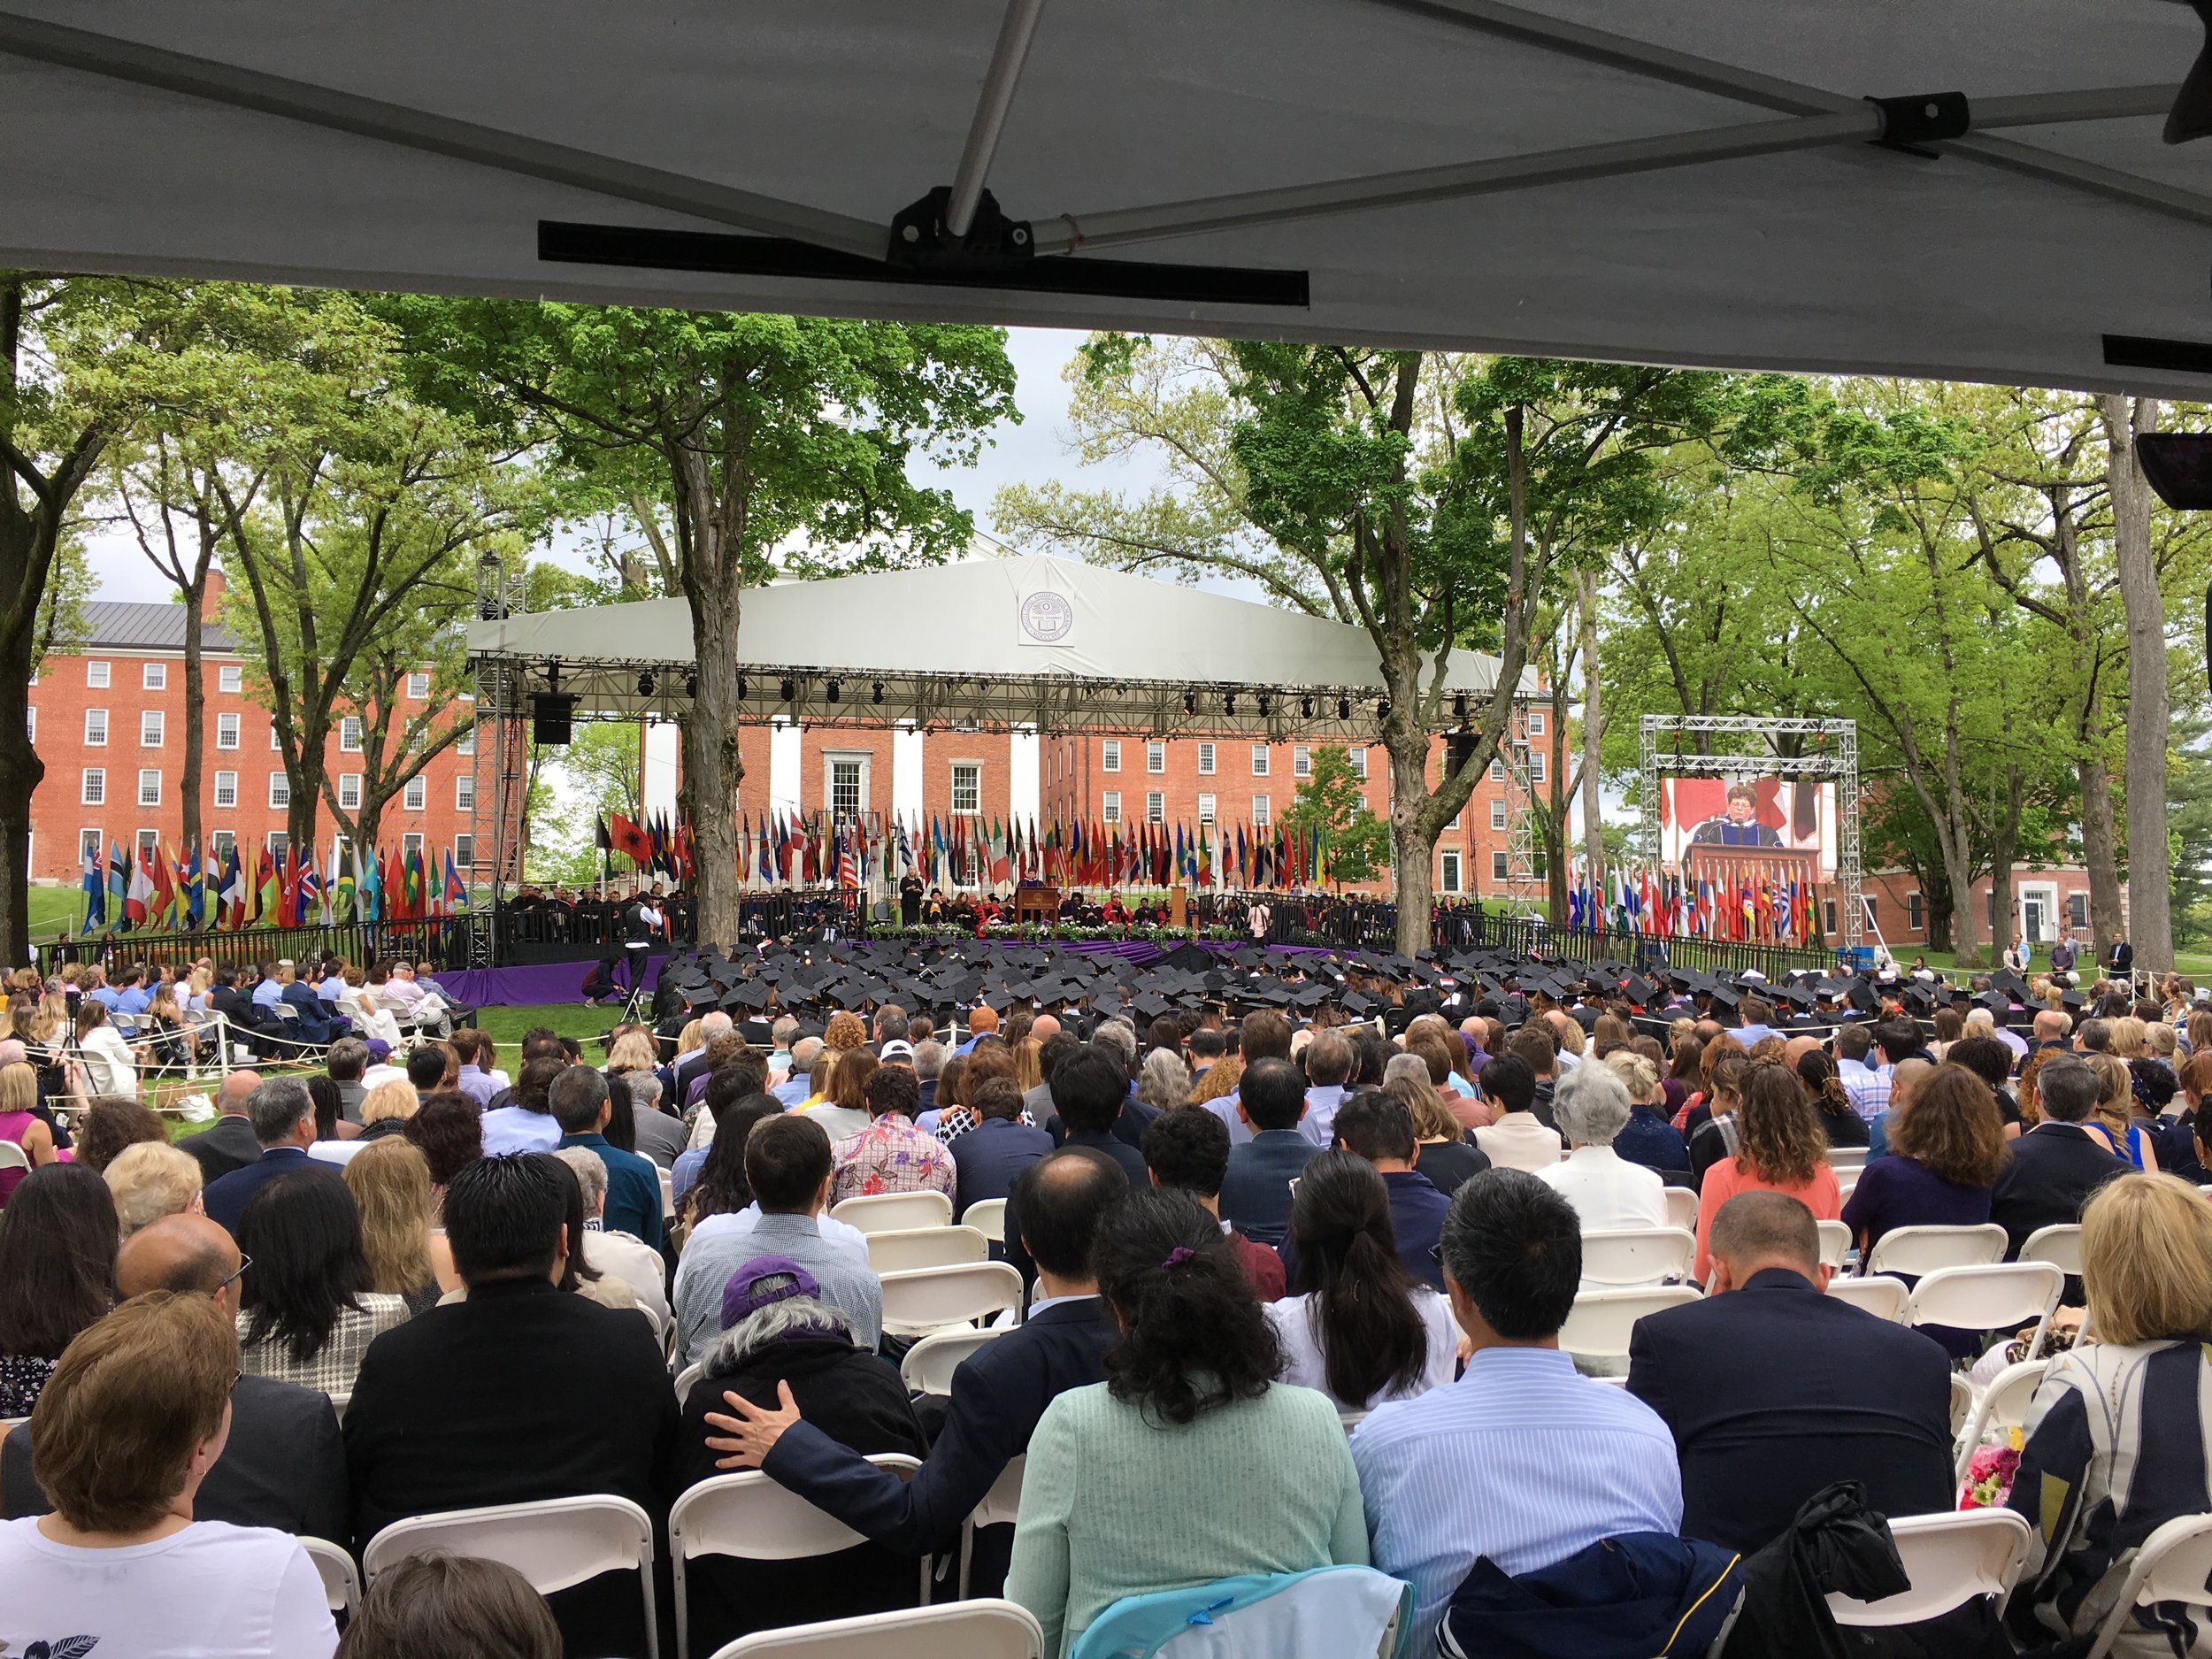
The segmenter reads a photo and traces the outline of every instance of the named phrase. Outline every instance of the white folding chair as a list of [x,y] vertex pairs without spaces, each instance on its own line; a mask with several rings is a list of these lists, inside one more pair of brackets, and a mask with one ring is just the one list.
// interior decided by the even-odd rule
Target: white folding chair
[[2029,1409],[2050,1362],[2044,1360],[2030,1360],[2004,1368],[1980,1394],[1957,1448],[1954,1479],[1962,1483],[1973,1454],[1991,1429],[2024,1425]]
[[1663,1189],[1670,1225],[1695,1233],[1699,1210],[1699,1194],[1694,1189],[1671,1186]]
[[710,1659],[1043,1659],[1043,1633],[1033,1614],[1011,1601],[987,1599],[787,1627],[747,1636],[718,1649]]
[[2159,1525],[2139,1548],[2116,1603],[2100,1628],[2086,1659],[2107,1659],[2136,1608],[2163,1602],[2178,1602],[2202,1609],[2212,1602],[2212,1514],[2179,1517]]
[[28,1171],[32,1166],[28,1156],[20,1145],[12,1141],[0,1140],[0,1171],[14,1169]]
[[317,1570],[324,1586],[327,1606],[334,1616],[343,1614],[349,1617],[358,1606],[362,1592],[359,1577],[350,1555],[343,1548],[324,1540],[308,1535],[297,1535],[297,1540]]
[[1950,1397],[1948,1417],[1949,1429],[1955,1442],[1970,1417],[1974,1405],[1974,1390],[1970,1379],[1960,1372],[1954,1371],[1948,1374]]
[[965,1601],[970,1593],[974,1532],[980,1526],[1014,1523],[1018,1517],[1026,1457],[1018,1455],[1010,1458],[995,1480],[964,1522],[960,1550],[958,1584],[960,1598]]
[[1341,1425],[1348,1436],[1370,1415],[1367,1409],[1340,1410],[1339,1415]]
[[1694,1232],[1673,1227],[1586,1231],[1582,1236],[1582,1280],[1586,1285],[1609,1286],[1647,1286],[1687,1278],[1694,1260],[1696,1243]]
[[1980,1595],[1995,1596],[2000,1615],[2025,1561],[2032,1535],[2027,1521],[2011,1510],[2002,1508],[1891,1517],[1889,1525],[1911,1587],[1897,1594],[1868,1603],[1837,1593],[1825,1598],[1837,1624],[1857,1627],[1898,1626],[1932,1618]]
[[680,1409],[687,1401],[689,1391],[703,1372],[703,1362],[696,1362],[682,1369],[675,1378],[673,1386],[676,1399]]
[[[789,1561],[834,1555],[865,1541],[864,1537],[761,1471],[752,1471],[713,1477],[688,1487],[675,1502],[668,1518],[678,1659],[687,1659],[690,1653],[686,1563],[702,1556],[717,1555],[756,1562]],[[871,1463],[910,1479],[920,1463],[910,1455],[886,1454],[869,1457]],[[920,1602],[927,1605],[932,1562],[925,1555],[918,1565]]]
[[1946,1268],[1991,1264],[2001,1261],[2009,1240],[2002,1226],[1992,1223],[1969,1226],[1949,1225],[1918,1225],[1898,1228],[1885,1234],[1875,1246],[1863,1271],[1870,1274],[1883,1273],[1916,1277]]
[[652,1522],[638,1505],[617,1495],[601,1494],[475,1508],[404,1519],[389,1525],[371,1540],[363,1555],[364,1580],[372,1586],[380,1572],[398,1560],[434,1548],[503,1563],[521,1573],[541,1594],[549,1595],[613,1571],[634,1569],[639,1573],[648,1659],[658,1659],[657,1617],[653,1582],[654,1544]]
[[983,1262],[890,1273],[881,1277],[883,1329],[893,1335],[915,1336],[1020,1309],[1022,1290],[1019,1272],[1009,1263]]
[[979,1230],[965,1225],[941,1225],[889,1232],[870,1232],[865,1234],[870,1265],[878,1274],[987,1261],[988,1257],[988,1240]]
[[672,1219],[677,1214],[673,1191],[672,1171],[656,1165],[662,1201],[664,1219]]
[[1923,1277],[1913,1290],[1903,1322],[1909,1325],[1932,1325],[1978,1332],[2012,1329],[2032,1320],[2035,1326],[2026,1352],[2035,1354],[2063,1288],[2064,1273],[2049,1263],[2033,1262],[1939,1269]]
[[1700,1293],[1693,1286],[1685,1285],[1580,1291],[1558,1335],[1558,1348],[1578,1359],[1616,1360],[1627,1358],[1632,1326],[1643,1316],[1700,1299]]
[[945,1329],[924,1337],[908,1350],[901,1364],[901,1377],[910,1392],[942,1396],[949,1395],[953,1373],[967,1357],[989,1342],[1005,1334],[1009,1327],[963,1327]]
[[0,1440],[4,1440],[18,1427],[29,1422],[30,1418],[27,1416],[19,1417],[0,1417]]
[[1868,1148],[1851,1146],[1831,1146],[1826,1151],[1826,1160],[1832,1170],[1839,1175],[1846,1171],[1855,1171],[1863,1170],[1867,1161]]
[[342,1425],[349,1406],[350,1391],[340,1391],[327,1394],[339,1424]]
[[850,1225],[864,1233],[901,1231],[950,1225],[952,1217],[951,1200],[940,1192],[930,1190],[911,1193],[888,1194],[849,1198],[831,1207],[830,1217]]
[[2078,1224],[2058,1224],[2039,1228],[2028,1236],[2016,1258],[2020,1262],[2041,1262],[2057,1265],[2068,1275],[2078,1276],[2081,1273],[2080,1241],[2081,1229]]
[[987,1199],[972,1203],[960,1218],[963,1224],[980,1231],[989,1241],[1003,1244],[1005,1240],[1007,1218],[1007,1201],[1003,1199]]
[[1840,1268],[1853,1243],[1853,1236],[1848,1225],[1839,1220],[1821,1220],[1816,1222],[1819,1240],[1819,1262],[1832,1268]]
[[1904,1281],[1890,1274],[1847,1278],[1839,1275],[1831,1278],[1826,1294],[1892,1322],[1902,1322],[1909,1299],[1909,1290]]

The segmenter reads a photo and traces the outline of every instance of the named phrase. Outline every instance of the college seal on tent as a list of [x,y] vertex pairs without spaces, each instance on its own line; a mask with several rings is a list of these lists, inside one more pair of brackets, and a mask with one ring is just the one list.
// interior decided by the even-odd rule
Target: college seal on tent
[[1024,599],[1019,609],[1020,629],[1029,641],[1042,644],[1056,644],[1065,638],[1072,627],[1074,614],[1071,602],[1061,593],[1041,589]]

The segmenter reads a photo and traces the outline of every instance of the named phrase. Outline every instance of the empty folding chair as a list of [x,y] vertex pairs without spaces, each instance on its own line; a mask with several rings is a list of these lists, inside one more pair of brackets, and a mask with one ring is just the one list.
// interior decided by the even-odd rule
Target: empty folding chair
[[2212,1603],[2212,1514],[2179,1517],[2159,1526],[2139,1548],[2116,1602],[2100,1628],[2086,1659],[2106,1659],[2138,1609],[2162,1603],[2182,1603],[2201,1610]]
[[960,1551],[958,1581],[960,1598],[966,1600],[970,1593],[974,1533],[978,1528],[994,1525],[1010,1525],[1017,1521],[1026,1461],[1023,1455],[1011,1457],[995,1482],[964,1522]]
[[2081,1227],[2077,1224],[2059,1224],[2043,1227],[2032,1233],[2024,1243],[2016,1259],[2021,1262],[2041,1262],[2057,1265],[2068,1275],[2078,1276],[2081,1273],[2080,1243]]
[[870,1232],[865,1235],[870,1264],[878,1274],[987,1261],[989,1242],[979,1230],[965,1225],[941,1225],[888,1232]]
[[389,1525],[371,1540],[363,1555],[364,1578],[372,1586],[382,1570],[408,1556],[434,1549],[503,1563],[521,1573],[541,1594],[549,1595],[616,1570],[635,1569],[640,1576],[648,1659],[658,1659],[657,1617],[653,1582],[653,1524],[639,1505],[619,1496],[603,1494],[475,1508],[404,1519]]
[[[791,1561],[838,1554],[865,1541],[864,1537],[764,1473],[747,1471],[712,1478],[692,1486],[676,1500],[668,1519],[678,1659],[690,1655],[687,1563],[702,1556],[717,1555],[756,1562]],[[909,1479],[920,1463],[910,1455],[884,1454],[870,1456],[869,1462]],[[927,1604],[932,1564],[926,1555],[918,1564],[919,1601]]]
[[1902,1322],[1909,1299],[1909,1288],[1901,1279],[1888,1275],[1852,1277],[1832,1276],[1825,1293],[1893,1322]]
[[1868,1148],[1864,1147],[1832,1146],[1826,1151],[1826,1160],[1831,1168],[1839,1175],[1846,1171],[1856,1171],[1863,1169],[1867,1161]]
[[677,1213],[673,1194],[672,1173],[670,1170],[656,1166],[661,1194],[664,1219],[673,1219]]
[[2006,1429],[2024,1425],[2026,1415],[2050,1362],[2045,1360],[2030,1360],[2007,1367],[1993,1378],[1977,1401],[1958,1448],[1954,1478],[1962,1482],[1973,1454],[1992,1429]]
[[963,1224],[982,1232],[989,1241],[1004,1244],[1007,1219],[1007,1201],[1003,1199],[987,1199],[972,1203],[960,1218]]
[[319,1538],[298,1534],[297,1540],[315,1567],[324,1586],[327,1606],[334,1616],[342,1614],[349,1617],[360,1603],[361,1587],[359,1577],[349,1554],[341,1546]]
[[2032,1321],[2034,1327],[2026,1352],[2035,1354],[2063,1288],[2064,1273],[2048,1263],[2023,1263],[1939,1269],[1924,1276],[1914,1287],[1903,1322],[1909,1325],[1939,1325],[1970,1331],[2008,1330]]
[[1669,1186],[1664,1190],[1669,1225],[1694,1233],[1698,1218],[1699,1194],[1693,1188]]
[[916,1609],[882,1613],[759,1632],[721,1647],[710,1659],[1043,1659],[1043,1633],[1033,1616],[1018,1604],[1001,1600],[977,1600]]
[[942,1396],[949,1394],[952,1375],[961,1363],[983,1346],[1006,1333],[1007,1327],[954,1327],[927,1334],[909,1349],[901,1363],[901,1376],[910,1392]]
[[1992,1264],[2002,1259],[2008,1240],[2002,1226],[1992,1223],[1971,1226],[1919,1225],[1897,1228],[1885,1234],[1876,1244],[1863,1271],[1869,1273],[1886,1273],[1916,1277],[1944,1268]]
[[952,1201],[934,1189],[918,1192],[879,1194],[849,1198],[832,1207],[831,1217],[851,1225],[864,1233],[899,1231],[951,1225]]
[[1694,1286],[1678,1286],[1586,1290],[1578,1294],[1559,1333],[1558,1346],[1578,1360],[1624,1360],[1628,1356],[1630,1338],[1635,1322],[1644,1315],[1701,1299]]
[[1020,1309],[1022,1291],[1019,1273],[1010,1263],[984,1262],[889,1273],[881,1277],[883,1329],[891,1335],[913,1336],[987,1318],[999,1312]]
[[1588,1286],[1621,1286],[1656,1285],[1670,1279],[1686,1279],[1694,1259],[1696,1244],[1694,1232],[1671,1228],[1601,1230],[1582,1233],[1582,1281]]
[[1994,1596],[2000,1615],[2025,1561],[2032,1535],[2026,1520],[2008,1509],[1984,1509],[1956,1512],[1892,1517],[1889,1525],[1911,1587],[1895,1595],[1867,1603],[1837,1593],[1825,1598],[1837,1624],[1855,1627],[1893,1627],[1932,1618],[1981,1595]]
[[1974,1390],[1970,1380],[1961,1372],[1953,1370],[1948,1376],[1950,1396],[1948,1419],[1948,1426],[1955,1441],[1970,1418],[1974,1406]]
[[1841,1221],[1821,1220],[1816,1223],[1819,1240],[1819,1262],[1831,1267],[1841,1267],[1853,1243],[1853,1236],[1849,1228]]

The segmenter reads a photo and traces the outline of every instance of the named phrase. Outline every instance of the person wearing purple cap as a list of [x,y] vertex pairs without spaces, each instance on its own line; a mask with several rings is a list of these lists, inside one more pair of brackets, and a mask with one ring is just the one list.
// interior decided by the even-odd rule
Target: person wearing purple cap
[[[857,1343],[853,1317],[825,1297],[817,1276],[791,1256],[772,1254],[744,1260],[729,1276],[720,1298],[720,1333],[702,1356],[703,1371],[684,1403],[672,1492],[721,1474],[708,1442],[707,1413],[730,1410],[734,1402],[804,1411],[806,1418],[862,1455],[888,1452],[925,1458],[929,1448],[898,1371]],[[757,1564],[704,1557],[687,1569],[693,1652],[704,1653],[760,1629],[914,1606],[918,1585],[913,1557],[876,1543],[865,1543],[826,1557]]]

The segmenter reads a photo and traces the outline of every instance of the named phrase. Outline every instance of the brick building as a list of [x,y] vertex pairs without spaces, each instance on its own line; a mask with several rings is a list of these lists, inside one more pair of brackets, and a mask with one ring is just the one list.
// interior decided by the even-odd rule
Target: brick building
[[[2012,874],[2012,902],[2001,915],[1994,900],[1992,878],[1985,874],[1975,880],[1969,902],[1974,906],[1979,938],[2002,948],[2010,943],[2014,929],[2024,930],[2032,944],[2047,947],[2063,927],[2071,927],[2078,943],[2089,943],[2090,904],[2088,872],[2080,866],[2015,866]],[[1907,871],[1868,872],[1862,890],[1873,907],[1873,922],[1893,952],[1903,956],[1906,947],[1922,947],[1927,942],[1929,914],[1917,879]],[[2124,918],[2125,893],[2122,888]]]
[[[31,737],[45,772],[31,803],[30,877],[72,885],[80,880],[85,849],[176,845],[181,833],[186,605],[94,600],[84,607],[87,636],[80,650],[47,657],[29,688]],[[201,819],[211,853],[219,856],[235,840],[242,857],[264,846],[283,850],[290,788],[269,713],[247,694],[245,659],[227,630],[212,618],[221,598],[222,577],[209,577],[207,608],[200,620],[204,697]],[[415,848],[441,864],[449,850],[463,867],[472,861],[470,796],[472,763],[466,738],[438,755],[382,811],[383,844],[402,851]],[[349,726],[332,735],[326,760],[342,800],[359,798],[359,730]],[[404,687],[409,718],[431,694],[430,676],[412,675]],[[326,809],[319,860],[327,858],[336,826]]]

